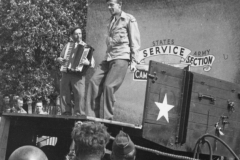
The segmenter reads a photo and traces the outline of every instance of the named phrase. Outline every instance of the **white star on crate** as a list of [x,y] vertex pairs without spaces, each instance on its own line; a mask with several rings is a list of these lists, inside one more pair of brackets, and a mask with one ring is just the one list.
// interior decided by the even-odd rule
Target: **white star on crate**
[[159,109],[159,113],[157,119],[158,121],[163,115],[169,124],[169,122],[168,114],[169,110],[170,110],[175,106],[167,104],[167,94],[165,94],[164,98],[163,103],[155,102],[155,103]]

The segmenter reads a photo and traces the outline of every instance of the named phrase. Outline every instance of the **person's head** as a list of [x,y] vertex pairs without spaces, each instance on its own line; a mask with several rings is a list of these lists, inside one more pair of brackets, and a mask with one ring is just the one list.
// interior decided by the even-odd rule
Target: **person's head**
[[18,95],[14,95],[12,98],[13,106],[17,106],[18,101],[17,103],[17,101],[19,97]]
[[135,160],[136,154],[136,149],[134,144],[131,140],[128,134],[127,134],[122,131],[120,131],[120,132],[116,137],[113,143],[112,147],[111,160]]
[[121,10],[122,4],[122,0],[106,0],[107,5],[110,12],[113,16],[115,16],[121,14],[122,8]]
[[34,160],[32,159],[37,160],[48,160],[48,159],[44,152],[40,149],[34,146],[24,146],[17,148],[10,156],[8,160]]
[[39,113],[43,112],[43,105],[42,101],[37,101],[35,108],[37,114],[41,114]]
[[50,98],[46,97],[45,100],[47,105],[50,104],[51,100],[50,102]]
[[99,160],[104,156],[105,152],[105,148],[108,142],[109,142],[110,136],[108,132],[107,133],[107,128],[102,124],[98,122],[85,122],[80,125],[76,125],[73,130],[72,133],[72,137],[75,143],[75,150],[76,156],[77,158],[82,160],[95,159],[99,159]]
[[19,109],[22,108],[23,104],[23,98],[19,97],[15,100],[17,101],[17,106]]
[[26,103],[29,105],[33,104],[32,103],[32,101],[31,97],[27,97]]
[[70,32],[71,38],[72,38],[74,42],[81,42],[82,40],[82,31],[80,27],[74,27]]
[[3,97],[3,100],[4,104],[9,104],[10,102],[10,96],[7,94],[6,93]]

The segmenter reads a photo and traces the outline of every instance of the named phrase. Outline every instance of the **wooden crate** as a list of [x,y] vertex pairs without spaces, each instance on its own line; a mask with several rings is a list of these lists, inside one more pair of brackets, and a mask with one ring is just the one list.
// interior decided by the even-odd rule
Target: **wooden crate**
[[[143,122],[143,131],[142,136],[146,139],[171,149],[181,151],[192,152],[198,139],[205,134],[215,135],[224,141],[240,156],[240,133],[239,135],[240,125],[239,123],[240,119],[239,113],[240,111],[238,107],[240,103],[239,95],[240,91],[240,86],[236,84],[224,81],[214,78],[167,65],[151,61],[149,69],[149,73],[147,85],[144,111]],[[230,152],[219,142],[216,141],[212,138],[206,138],[211,144],[215,155],[220,155],[228,157],[232,156]],[[208,154],[209,152],[207,147],[203,146],[202,152]]]

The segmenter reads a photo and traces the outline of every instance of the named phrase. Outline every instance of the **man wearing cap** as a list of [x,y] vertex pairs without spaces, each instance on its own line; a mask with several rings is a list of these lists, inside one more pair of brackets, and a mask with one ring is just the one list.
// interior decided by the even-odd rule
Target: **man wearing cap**
[[122,131],[120,131],[120,132],[116,137],[113,143],[112,147],[111,160],[135,160],[136,154],[136,149],[134,144],[131,140],[128,134],[127,134]]
[[[115,92],[119,89],[124,79],[129,65],[132,72],[137,68],[135,66],[139,59],[137,58],[140,46],[140,35],[137,22],[134,16],[130,14],[126,13],[121,9],[122,5],[122,0],[106,0],[107,6],[110,12],[111,16],[108,27],[108,34],[106,40],[107,49],[106,54],[106,58],[99,66],[96,70],[89,82],[86,104],[89,116],[98,117],[99,119],[101,114],[101,118],[112,120],[113,118],[113,110],[114,104],[116,100],[115,96]],[[103,108],[103,116],[100,112],[100,106],[104,107]],[[103,98],[103,105],[100,105],[101,99],[101,95]]]

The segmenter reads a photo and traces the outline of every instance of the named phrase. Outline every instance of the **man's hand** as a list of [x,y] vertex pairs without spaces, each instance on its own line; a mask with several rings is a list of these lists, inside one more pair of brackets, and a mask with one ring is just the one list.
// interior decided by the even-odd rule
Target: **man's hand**
[[135,62],[131,62],[130,64],[130,68],[131,72],[135,72],[136,68],[136,63]]
[[90,63],[88,59],[84,58],[85,59],[81,59],[83,60],[79,63],[85,65],[90,65]]
[[66,63],[66,59],[62,58],[63,57],[58,57],[57,60],[61,65],[64,65]]

